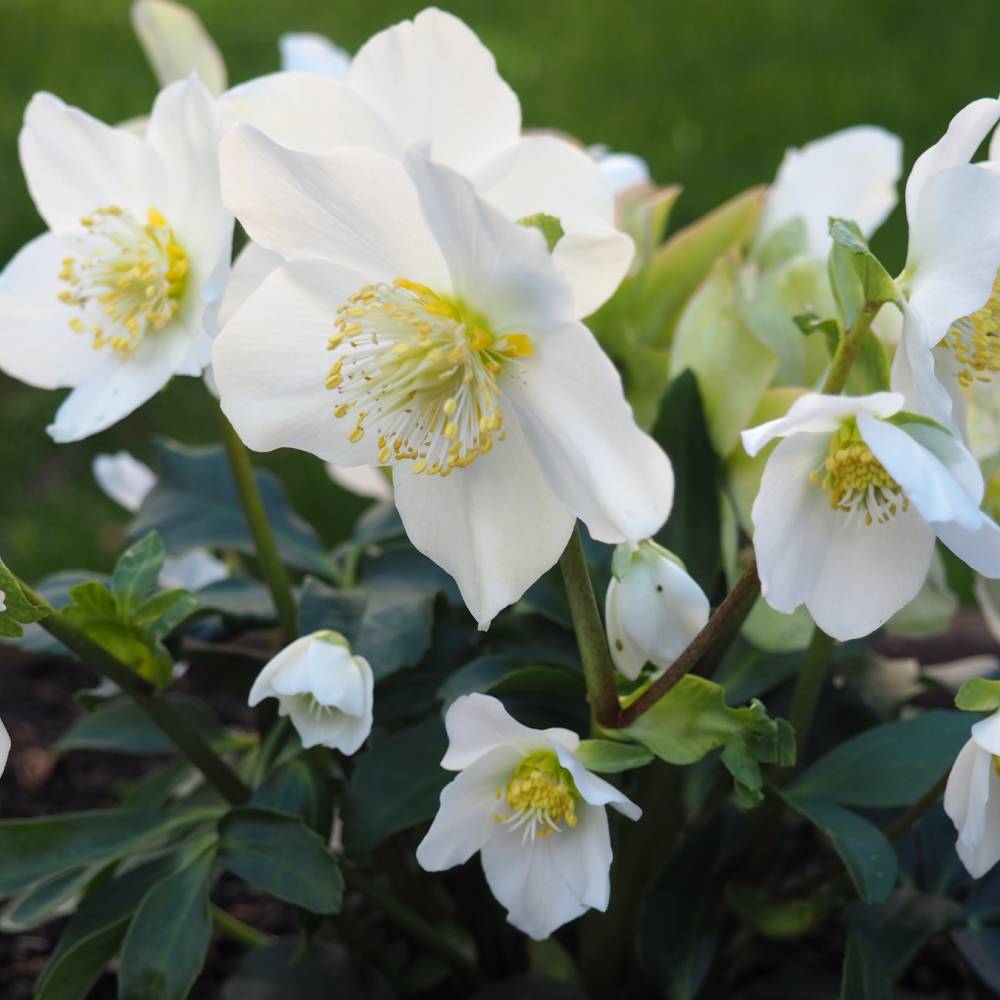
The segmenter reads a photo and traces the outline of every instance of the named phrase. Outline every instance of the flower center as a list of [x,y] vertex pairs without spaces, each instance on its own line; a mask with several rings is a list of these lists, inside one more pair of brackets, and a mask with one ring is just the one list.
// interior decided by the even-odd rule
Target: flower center
[[498,378],[507,364],[533,353],[533,342],[523,333],[492,334],[486,321],[460,303],[440,296],[425,286],[400,278],[391,283],[365,286],[337,309],[336,331],[327,348],[338,353],[324,384],[337,395],[336,419],[352,414],[355,425],[349,436],[355,444],[369,431],[378,434],[378,463],[411,462],[413,474],[444,475],[470,464],[504,438]]
[[842,426],[832,437],[825,462],[810,474],[811,483],[819,486],[827,495],[831,508],[852,515],[863,510],[866,524],[885,523],[901,510],[908,511],[909,504],[900,487],[873,454],[862,438],[854,420]]
[[60,301],[80,311],[68,323],[75,333],[92,335],[94,349],[110,347],[124,358],[136,351],[147,331],[161,331],[176,314],[183,296],[189,267],[188,257],[165,218],[154,208],[148,209],[146,223],[142,224],[129,212],[117,206],[101,207],[80,220],[86,231],[82,241],[84,254],[63,259],[59,278],[66,286],[58,295]]
[[962,386],[968,387],[976,381],[989,382],[994,374],[1000,371],[1000,272],[998,272],[989,299],[985,305],[974,313],[955,322],[950,329],[944,342],[951,350],[959,367],[957,378]]
[[538,751],[527,756],[521,761],[507,785],[497,789],[497,800],[505,800],[509,813],[495,813],[494,820],[505,824],[510,831],[523,829],[523,842],[563,831],[560,823],[571,829],[576,826],[575,801],[581,797],[570,773],[560,765],[556,754],[551,751]]

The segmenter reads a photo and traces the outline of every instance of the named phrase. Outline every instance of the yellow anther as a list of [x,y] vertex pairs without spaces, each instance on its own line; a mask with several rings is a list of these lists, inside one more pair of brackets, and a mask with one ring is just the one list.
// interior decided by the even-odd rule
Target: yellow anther
[[575,807],[580,795],[569,771],[562,767],[554,751],[542,750],[527,755],[516,768],[509,782],[497,791],[497,798],[505,801],[509,812],[495,817],[513,830],[522,830],[525,841],[562,832],[565,828],[572,829],[578,824]]
[[446,399],[442,408],[446,416],[453,416],[457,409],[457,400],[453,397]]
[[364,435],[364,428],[358,424],[352,431],[349,436],[349,440],[353,443],[356,443],[360,441]]
[[493,343],[493,337],[489,332],[481,327],[474,328],[470,337],[469,346],[474,351],[480,351],[488,349]]
[[533,342],[528,335],[520,333],[511,333],[504,336],[502,340],[500,351],[504,356],[511,357],[526,357],[531,356],[534,352],[534,347]]
[[[167,224],[166,220],[164,217],[156,208],[149,208],[147,215],[147,220],[148,224],[156,228],[164,228]],[[113,214],[120,214],[118,213],[110,213]]]

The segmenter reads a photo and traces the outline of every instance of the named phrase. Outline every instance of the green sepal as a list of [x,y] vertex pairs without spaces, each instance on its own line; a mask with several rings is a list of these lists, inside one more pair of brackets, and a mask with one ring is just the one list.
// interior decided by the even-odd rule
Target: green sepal
[[535,228],[541,232],[546,241],[547,247],[551,254],[556,245],[565,233],[559,218],[545,213],[537,213],[518,220],[518,224],[530,228]]
[[575,753],[578,759],[587,769],[596,773],[618,773],[644,766],[653,760],[654,754],[646,748],[637,744],[608,739],[586,739],[581,741]]
[[806,252],[808,243],[805,223],[801,216],[796,216],[781,225],[755,247],[752,256],[755,263],[763,270],[782,264],[793,258]]
[[[870,250],[864,237],[856,223],[842,219],[830,219],[830,234],[834,244],[831,250],[831,277],[836,297],[843,310],[845,327],[853,323],[861,304],[899,301],[901,294],[899,288],[881,263]],[[849,264],[858,282],[856,287],[849,279],[847,269],[842,266],[845,262]]]
[[38,621],[45,617],[48,613],[45,609],[37,606],[26,597],[18,580],[0,559],[0,590],[3,596],[3,610],[0,610],[0,638],[20,638],[23,633],[22,626]]
[[985,678],[973,678],[963,683],[955,697],[955,706],[962,711],[983,712],[991,712],[1000,708],[1000,680],[989,680]]

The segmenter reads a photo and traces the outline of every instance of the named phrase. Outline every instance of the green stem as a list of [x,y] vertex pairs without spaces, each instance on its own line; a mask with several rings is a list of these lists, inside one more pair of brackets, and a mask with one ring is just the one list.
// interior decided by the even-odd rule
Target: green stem
[[250,790],[194,728],[174,711],[170,704],[156,695],[155,687],[72,624],[22,581],[21,588],[28,599],[49,613],[38,624],[67,648],[133,698],[136,702],[221,795],[233,804],[241,804],[250,798]]
[[619,703],[611,656],[588,569],[578,525],[574,530],[560,559],[560,565],[586,682],[588,696],[596,722],[603,727],[614,726],[619,713]]
[[814,714],[825,682],[834,640],[817,626],[814,631],[801,668],[797,676],[789,712],[789,721],[795,730],[798,762],[803,759]]
[[881,306],[881,303],[865,302],[851,326],[841,339],[833,358],[821,391],[825,394],[837,395],[843,391],[851,368],[861,346],[862,342]]
[[212,919],[219,931],[236,941],[251,949],[263,947],[273,943],[274,938],[257,930],[213,904],[211,908]]
[[354,863],[342,857],[341,866],[347,886],[363,895],[401,929],[407,932],[410,936],[449,963],[469,985],[478,987],[483,984],[484,978],[477,966],[450,941],[436,927],[361,872]]
[[227,418],[220,409],[220,423],[223,442],[245,515],[256,550],[260,570],[268,587],[287,643],[292,641],[298,635],[298,613],[290,583],[279,553],[254,476],[248,451]]

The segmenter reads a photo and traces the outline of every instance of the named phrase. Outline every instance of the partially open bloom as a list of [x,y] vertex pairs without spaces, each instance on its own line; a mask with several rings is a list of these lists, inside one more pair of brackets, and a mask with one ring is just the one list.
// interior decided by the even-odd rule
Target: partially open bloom
[[159,84],[165,87],[194,73],[212,93],[217,95],[226,89],[227,71],[223,57],[198,16],[188,7],[170,0],[136,0],[131,7],[131,22]]
[[958,831],[957,853],[969,873],[975,878],[983,877],[1000,859],[1000,713],[995,713],[971,726],[971,737],[960,752],[949,775],[944,797],[944,809]]
[[460,774],[441,792],[439,811],[417,850],[417,862],[427,871],[439,871],[460,865],[480,851],[485,876],[494,896],[508,910],[508,922],[538,941],[591,908],[606,910],[609,899],[612,855],[606,809],[608,805],[635,821],[642,811],[616,788],[585,769],[573,753],[579,745],[579,736],[565,729],[534,730],[517,723],[495,698],[473,693],[454,700],[445,717],[449,746],[441,765]]
[[215,343],[213,365],[223,408],[247,445],[259,451],[292,445],[342,466],[377,464],[392,467],[396,503],[411,542],[454,576],[470,609],[483,628],[557,560],[578,516],[598,541],[619,542],[652,536],[670,513],[673,483],[669,459],[635,424],[617,372],[578,316],[568,284],[552,261],[539,231],[513,223],[481,199],[463,177],[413,151],[404,164],[371,150],[353,149],[318,155],[290,151],[249,125],[238,125],[223,139],[224,195],[254,240],[290,259],[270,275],[230,320]]
[[795,401],[785,416],[743,432],[744,447],[753,456],[774,438],[783,438],[768,459],[752,511],[754,541],[764,598],[778,611],[791,612],[804,603],[819,627],[838,640],[868,635],[914,597],[927,577],[936,537],[975,570],[989,577],[1000,577],[1000,528],[980,509],[985,487],[976,461],[955,436],[936,424],[902,410],[903,397],[895,393],[876,393],[862,398],[808,394]]
[[635,679],[647,662],[664,669],[676,659],[707,622],[710,609],[708,598],[674,555],[650,540],[644,540],[638,547],[619,545],[612,562],[613,576],[606,593],[605,614],[611,654],[617,669],[628,678]]
[[282,35],[279,39],[282,69],[286,71],[309,73],[326,76],[332,79],[342,79],[347,75],[351,62],[350,55],[323,35],[312,33],[295,32]]
[[4,772],[8,759],[11,746],[11,742],[9,734],[1,719],[0,721],[0,776]]
[[229,270],[233,217],[223,208],[219,188],[217,152],[219,121],[211,94],[193,77],[167,87],[156,100],[145,139],[104,124],[48,94],[35,95],[28,107],[20,140],[21,159],[31,196],[50,231],[27,244],[0,274],[0,368],[27,383],[44,388],[72,387],[48,433],[59,442],[78,440],[109,427],[149,399],[176,374],[198,375],[208,362],[215,317]]
[[231,89],[221,103],[230,121],[251,121],[286,146],[313,153],[348,147],[367,147],[401,159],[416,142],[428,144],[430,159],[465,175],[483,198],[513,221],[544,212],[559,219],[565,234],[555,247],[553,259],[570,281],[578,315],[589,315],[612,294],[628,270],[633,254],[632,240],[616,228],[613,190],[599,167],[584,150],[552,134],[521,135],[521,111],[517,96],[499,75],[493,56],[466,25],[453,15],[431,8],[375,35],[356,53],[342,82],[314,73],[274,73]]
[[812,257],[825,258],[830,248],[829,217],[840,217],[854,220],[866,236],[870,236],[890,214],[897,202],[896,185],[902,173],[902,144],[898,137],[881,128],[870,126],[855,126],[829,135],[798,148],[788,149],[768,193],[758,232],[758,240],[764,240],[784,224],[800,218],[806,230],[806,250]]
[[330,631],[320,631],[297,639],[279,653],[264,667],[251,688],[248,701],[251,707],[270,697],[278,698],[280,716],[289,716],[306,748],[321,744],[349,755],[355,753],[367,739],[372,727],[374,678],[370,664],[362,657],[352,655],[349,645],[341,634]]

